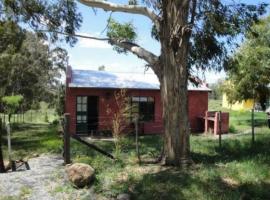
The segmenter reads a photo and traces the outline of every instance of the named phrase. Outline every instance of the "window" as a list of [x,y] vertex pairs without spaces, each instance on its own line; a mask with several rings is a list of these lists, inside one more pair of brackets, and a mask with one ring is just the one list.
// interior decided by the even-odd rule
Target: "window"
[[155,105],[154,98],[150,97],[132,97],[131,100],[131,116],[139,115],[139,121],[145,121],[143,122],[150,121],[154,121],[154,109]]
[[77,99],[77,123],[87,123],[87,97],[85,96],[78,96]]

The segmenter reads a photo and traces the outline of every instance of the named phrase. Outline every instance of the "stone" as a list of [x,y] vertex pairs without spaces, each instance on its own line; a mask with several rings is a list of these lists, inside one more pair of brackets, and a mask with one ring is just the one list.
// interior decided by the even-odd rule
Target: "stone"
[[117,200],[130,200],[131,199],[129,194],[123,193],[124,194],[120,194],[117,196]]
[[82,188],[89,185],[94,180],[94,176],[95,172],[93,168],[89,165],[82,163],[75,163],[66,167],[66,171],[69,181],[75,186],[79,188]]

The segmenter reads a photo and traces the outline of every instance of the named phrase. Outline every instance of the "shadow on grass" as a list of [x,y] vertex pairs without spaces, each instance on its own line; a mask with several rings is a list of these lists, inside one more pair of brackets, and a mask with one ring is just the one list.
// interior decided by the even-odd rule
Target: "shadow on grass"
[[[49,153],[57,153],[61,152],[61,146],[62,142],[57,133],[57,127],[53,125],[43,124],[12,124],[11,140],[12,148],[12,152],[14,156],[14,159],[19,159],[25,157],[31,156],[32,154]],[[7,137],[4,133],[3,138],[4,149],[7,150]]]
[[137,200],[143,200],[147,199],[156,200],[165,200],[204,199],[225,199],[223,200],[232,199],[270,199],[270,183],[256,183],[233,185],[230,184],[223,179],[217,174],[216,176],[211,176],[202,178],[197,176],[197,174],[192,171],[187,172],[185,171],[177,170],[176,168],[172,168],[166,170],[151,174],[147,174],[142,177],[140,181],[134,182],[130,181],[126,183],[132,190],[124,192],[131,192],[132,199]]
[[264,157],[263,161],[264,163],[269,165],[270,167],[270,157],[265,155],[270,155],[270,143],[269,136],[264,138],[264,137],[259,140],[256,141],[254,145],[251,145],[251,139],[249,139],[245,136],[242,137],[246,137],[245,139],[241,141],[237,139],[223,140],[222,142],[222,146],[220,149],[217,145],[217,143],[213,144],[217,146],[212,146],[214,153],[214,154],[195,152],[191,152],[192,159],[197,163],[209,164],[213,164],[221,162],[227,162],[243,160],[249,159],[258,156],[258,157],[262,156]]

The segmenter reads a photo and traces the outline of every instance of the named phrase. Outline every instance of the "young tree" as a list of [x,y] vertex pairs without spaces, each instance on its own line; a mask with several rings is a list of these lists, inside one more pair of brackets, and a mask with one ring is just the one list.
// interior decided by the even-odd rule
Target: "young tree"
[[252,99],[259,102],[264,111],[266,107],[266,102],[269,97],[270,92],[269,88],[270,80],[270,32],[269,28],[270,24],[270,17],[260,20],[259,23],[252,26],[251,30],[246,33],[246,39],[237,52],[231,59],[228,63],[227,69],[228,75],[228,84],[224,89],[228,96],[228,100],[232,103],[243,100]]
[[[165,136],[164,149],[164,157],[166,164],[179,166],[187,164],[190,160],[189,149],[188,97],[187,92],[188,79],[196,82],[197,78],[191,75],[194,68],[211,69],[221,69],[224,61],[228,56],[226,46],[233,44],[233,38],[244,32],[254,21],[258,20],[258,15],[263,14],[267,5],[263,4],[256,6],[247,5],[242,3],[237,4],[233,1],[229,4],[218,0],[142,0],[142,4],[136,0],[126,1],[126,4],[116,4],[109,1],[99,0],[77,0],[81,3],[92,8],[100,8],[107,11],[128,13],[142,15],[150,19],[153,23],[152,36],[161,42],[161,52],[159,56],[152,53],[137,44],[136,43],[136,34],[131,23],[120,24],[114,20],[110,19],[107,34],[108,38],[85,37],[88,38],[108,41],[120,53],[131,52],[147,62],[147,65],[152,68],[159,79],[160,83],[163,106],[163,112]],[[7,7],[14,12],[16,16],[20,15],[27,16],[26,21],[34,22],[34,28],[37,29],[43,28],[37,23],[46,20],[47,31],[52,31],[54,40],[57,36],[57,33],[66,34],[66,40],[72,44],[76,30],[80,26],[81,18],[77,13],[75,1],[71,0],[67,1],[63,0],[46,2],[45,0],[34,1],[18,0],[4,0],[4,7]],[[48,9],[52,4],[57,7],[53,9]],[[37,17],[42,15],[42,19]]]
[[107,111],[106,109],[107,114],[111,121],[111,125],[110,129],[112,132],[113,138],[114,138],[116,158],[117,156],[118,158],[121,152],[121,140],[124,134],[124,131],[128,129],[127,128],[129,124],[130,116],[130,111],[131,109],[129,99],[127,96],[125,88],[115,92],[114,95],[114,100],[116,104],[116,108],[114,109],[109,106],[111,105],[107,105]]
[[5,113],[9,114],[8,115],[8,121],[10,122],[12,114],[15,114],[18,110],[23,100],[23,96],[19,95],[13,95],[11,96],[6,96],[2,98],[2,102],[4,103],[4,107]]

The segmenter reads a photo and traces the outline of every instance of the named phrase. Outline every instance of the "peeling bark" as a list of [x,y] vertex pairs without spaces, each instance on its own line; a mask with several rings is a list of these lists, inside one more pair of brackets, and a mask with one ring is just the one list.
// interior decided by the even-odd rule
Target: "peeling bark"
[[[161,9],[162,18],[160,18],[151,11],[146,8],[140,6],[122,5],[114,4],[106,1],[88,0],[79,0],[79,2],[92,7],[102,8],[110,11],[125,12],[144,15],[149,17],[154,23],[158,29],[161,45],[161,54],[159,57],[139,46],[133,43],[118,40],[110,39],[110,43],[125,49],[136,55],[140,58],[145,60],[154,71],[160,80],[161,90],[161,95],[163,106],[163,117],[165,133],[164,138],[164,156],[165,164],[177,166],[186,166],[190,160],[189,150],[190,152],[189,136],[190,132],[189,128],[188,109],[188,90],[187,92],[188,78],[187,59],[188,57],[189,43],[191,32],[190,22],[188,22],[189,8],[191,0],[163,0],[162,3],[162,11]],[[196,7],[196,1],[193,0],[193,6]],[[193,15],[196,14],[193,8]],[[194,16],[190,19],[193,20]]]
[[81,3],[88,6],[93,7],[104,9],[105,11],[120,12],[124,12],[128,13],[137,14],[143,15],[151,19],[158,29],[159,29],[159,16],[157,15],[151,10],[146,7],[142,6],[132,5],[124,5],[112,3],[107,1],[95,0],[77,0]]
[[187,80],[188,76],[187,63],[189,39],[189,32],[185,28],[188,23],[188,16],[189,4],[186,0],[179,4],[180,1],[168,0],[166,5],[163,5],[164,19],[161,25],[161,46],[162,50],[161,63],[163,67],[163,70],[161,82],[161,94],[163,105],[163,115],[165,134],[164,146],[165,158],[164,157],[166,165],[185,166],[189,161],[189,133],[188,106],[188,101]]

